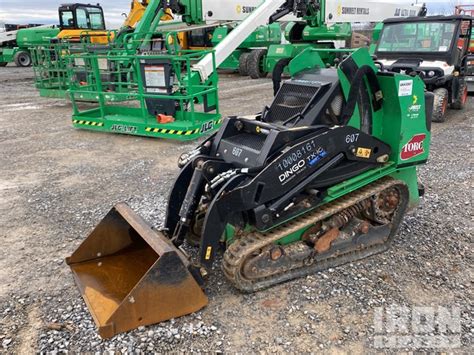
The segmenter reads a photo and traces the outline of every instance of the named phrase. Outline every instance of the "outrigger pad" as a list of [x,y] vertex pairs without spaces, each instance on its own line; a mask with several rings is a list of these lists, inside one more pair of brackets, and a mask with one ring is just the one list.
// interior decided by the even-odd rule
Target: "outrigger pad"
[[182,252],[173,245],[166,236],[153,230],[123,202],[113,208],[66,262],[71,267],[75,280],[99,330],[101,338],[109,338],[117,334],[142,326],[156,323],[195,312],[207,305],[208,299],[188,269],[189,262]]

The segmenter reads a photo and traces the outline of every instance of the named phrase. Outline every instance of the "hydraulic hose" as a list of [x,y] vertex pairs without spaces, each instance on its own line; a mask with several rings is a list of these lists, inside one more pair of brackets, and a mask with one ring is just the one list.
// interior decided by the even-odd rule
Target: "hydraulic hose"
[[284,68],[290,64],[291,58],[283,58],[285,59],[280,59],[275,66],[272,75],[273,87],[274,95],[275,97],[280,88],[282,79],[282,75],[284,71]]
[[[351,118],[355,110],[356,104],[360,102],[359,98],[361,97],[360,90],[364,88],[365,83],[364,78],[367,78],[373,97],[372,103],[374,111],[378,111],[382,106],[383,95],[376,75],[372,67],[368,65],[363,65],[357,70],[351,83],[351,87],[349,93],[347,102],[342,111],[341,118],[343,125],[346,125]],[[371,122],[361,122],[361,128],[366,127],[366,128],[371,127]],[[362,116],[360,120],[364,120]]]

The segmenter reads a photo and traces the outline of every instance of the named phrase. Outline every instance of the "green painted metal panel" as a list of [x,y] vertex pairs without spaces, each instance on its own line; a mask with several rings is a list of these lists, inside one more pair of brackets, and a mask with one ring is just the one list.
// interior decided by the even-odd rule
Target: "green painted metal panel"
[[223,61],[219,67],[219,69],[232,70],[238,70],[239,68],[239,62],[240,56],[246,51],[244,50],[236,50],[228,57]]
[[132,135],[142,136],[154,138],[163,138],[184,141],[193,140],[213,132],[219,128],[222,122],[220,115],[216,114],[210,114],[194,113],[193,117],[195,121],[188,120],[178,121],[167,124],[158,124],[155,117],[151,116],[144,120],[140,118],[141,110],[128,107],[115,106],[106,108],[106,114],[101,118],[102,114],[99,109],[89,110],[72,116],[72,123],[75,128],[104,132]]
[[304,29],[302,35],[302,39],[309,42],[313,41],[328,40],[346,40],[350,39],[352,35],[352,31],[351,24],[346,23],[344,24],[336,24],[330,27],[324,26],[319,27],[307,26]]
[[41,46],[50,45],[51,39],[56,38],[60,31],[59,28],[39,28],[31,27],[33,28],[21,29],[18,31],[16,40],[18,47],[25,48],[36,46]]
[[5,48],[0,48],[0,63],[9,63],[14,61],[14,57],[15,55],[19,50],[19,48],[17,47],[12,48],[4,47]]

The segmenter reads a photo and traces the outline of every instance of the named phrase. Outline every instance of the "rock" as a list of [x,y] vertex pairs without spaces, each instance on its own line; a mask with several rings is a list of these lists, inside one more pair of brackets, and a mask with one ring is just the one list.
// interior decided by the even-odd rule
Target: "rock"
[[51,322],[49,323],[47,323],[46,326],[47,329],[59,331],[63,329],[65,325],[63,323]]
[[11,344],[12,340],[11,338],[7,338],[8,339],[4,339],[2,342],[2,346],[5,348],[6,348]]

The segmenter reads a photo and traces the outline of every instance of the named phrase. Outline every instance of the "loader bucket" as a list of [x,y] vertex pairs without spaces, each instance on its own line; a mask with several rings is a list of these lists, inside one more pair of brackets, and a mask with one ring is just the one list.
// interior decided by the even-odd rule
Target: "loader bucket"
[[121,203],[113,208],[79,247],[66,261],[71,268],[76,282],[99,330],[100,336],[104,338],[142,326],[156,323],[195,312],[204,307],[208,302],[207,297],[188,269],[189,261],[163,234],[154,231],[125,204]]

